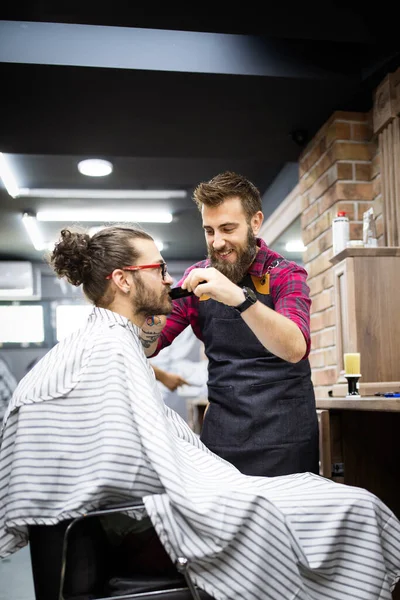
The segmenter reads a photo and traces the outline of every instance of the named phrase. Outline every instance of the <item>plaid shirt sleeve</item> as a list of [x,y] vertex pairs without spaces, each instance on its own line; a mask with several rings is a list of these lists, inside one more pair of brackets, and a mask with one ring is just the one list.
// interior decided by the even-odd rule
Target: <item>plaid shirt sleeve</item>
[[310,314],[311,300],[309,294],[309,288],[306,282],[308,275],[306,270],[295,263],[287,261],[282,261],[280,265],[271,271],[270,288],[275,310],[297,324],[304,336],[307,346],[306,352],[303,358],[307,358],[309,354],[311,345],[310,330]]
[[174,340],[190,323],[187,316],[187,309],[185,305],[188,304],[187,298],[183,298],[177,301],[174,301],[174,305],[173,312],[168,316],[166,324],[159,338],[156,350],[152,356],[156,356],[162,348],[169,346]]
[[[306,343],[306,352],[303,358],[307,358],[309,354],[311,345],[310,330],[310,312],[311,300],[309,294],[309,288],[306,282],[308,275],[306,270],[295,263],[283,260],[279,265],[271,270],[270,277],[270,291],[275,310],[297,324],[304,336]],[[190,296],[175,302],[173,311],[168,317],[166,325],[159,339],[157,349],[152,356],[156,356],[161,349],[171,344],[183,329],[191,325],[196,336],[201,340],[202,337],[198,322],[198,297]],[[191,269],[201,265],[197,264],[187,270],[182,278],[178,283],[179,286]]]
[[[200,326],[198,320],[198,313],[199,299],[195,296],[190,296],[174,301],[172,313],[168,316],[166,324],[159,338],[156,350],[152,356],[156,356],[162,348],[169,346],[174,340],[188,325],[192,327],[194,333],[198,339],[202,340],[202,336]],[[191,270],[197,267],[203,267],[207,264],[206,260],[193,265],[187,269],[182,277],[176,285],[180,286]]]

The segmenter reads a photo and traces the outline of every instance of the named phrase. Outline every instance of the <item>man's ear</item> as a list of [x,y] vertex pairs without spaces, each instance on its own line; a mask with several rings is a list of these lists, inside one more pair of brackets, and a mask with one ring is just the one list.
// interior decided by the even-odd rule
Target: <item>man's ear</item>
[[130,284],[127,279],[126,272],[121,269],[115,269],[112,274],[111,280],[112,280],[115,285],[121,292],[125,293],[129,293],[130,288]]
[[257,211],[253,216],[251,219],[251,224],[252,230],[254,235],[258,234],[264,219],[264,215],[261,211]]

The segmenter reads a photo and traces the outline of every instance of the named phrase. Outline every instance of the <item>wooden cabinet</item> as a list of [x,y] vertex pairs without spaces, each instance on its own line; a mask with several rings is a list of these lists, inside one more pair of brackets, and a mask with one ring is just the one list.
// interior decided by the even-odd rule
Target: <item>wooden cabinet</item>
[[[329,430],[326,425],[331,445],[327,449],[326,461],[331,460],[332,479],[350,485],[363,487],[375,494],[389,506],[400,519],[400,496],[398,492],[398,483],[400,476],[400,446],[398,442],[400,431],[400,398],[380,399],[373,397],[366,397],[357,400],[330,398],[317,398],[316,402],[318,413],[328,413]],[[325,468],[328,474],[328,464]]]
[[[367,248],[347,249],[330,259],[334,266],[334,286],[336,313],[336,342],[338,379],[343,368],[343,353],[348,352],[361,352],[361,377],[359,385],[361,395],[373,394],[379,391],[400,391],[400,248],[395,248]],[[344,382],[333,386],[333,396],[345,396],[347,384]]]

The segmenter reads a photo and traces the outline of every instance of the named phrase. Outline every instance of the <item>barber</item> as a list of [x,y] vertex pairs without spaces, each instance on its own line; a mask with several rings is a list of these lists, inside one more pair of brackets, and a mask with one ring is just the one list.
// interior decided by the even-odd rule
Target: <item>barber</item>
[[173,313],[154,327],[144,327],[141,339],[148,357],[170,344],[183,329],[190,325],[198,338],[204,342],[206,355],[209,361],[208,394],[209,406],[204,419],[201,440],[214,452],[232,463],[245,474],[272,476],[308,471],[318,473],[318,428],[314,393],[308,356],[310,349],[310,300],[305,269],[268,248],[262,239],[257,237],[263,221],[261,197],[257,188],[245,178],[227,171],[200,185],[194,191],[194,199],[201,213],[209,258],[188,268],[178,285],[194,294],[174,301]]

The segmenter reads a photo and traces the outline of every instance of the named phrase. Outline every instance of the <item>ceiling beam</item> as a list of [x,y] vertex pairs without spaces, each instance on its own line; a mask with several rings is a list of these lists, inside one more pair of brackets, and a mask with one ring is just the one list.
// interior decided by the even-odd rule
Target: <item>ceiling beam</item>
[[357,44],[338,44],[336,59],[339,68],[332,70],[331,65],[320,62],[320,56],[326,54],[333,42],[298,40],[281,40],[254,35],[239,35],[123,27],[23,21],[0,21],[0,62],[122,69],[192,73],[297,78],[325,78],[353,76],[359,73],[359,66],[354,58],[351,62],[351,72],[349,72],[348,52]]

